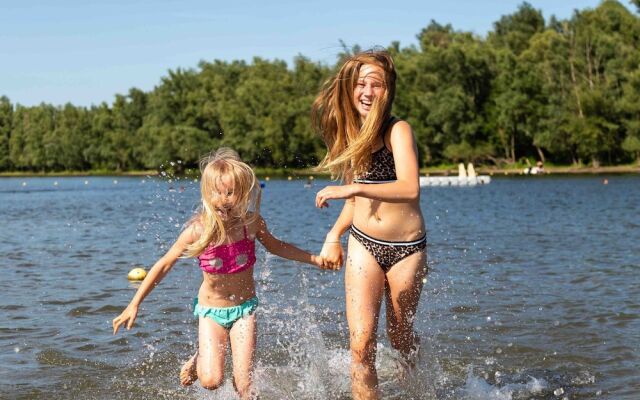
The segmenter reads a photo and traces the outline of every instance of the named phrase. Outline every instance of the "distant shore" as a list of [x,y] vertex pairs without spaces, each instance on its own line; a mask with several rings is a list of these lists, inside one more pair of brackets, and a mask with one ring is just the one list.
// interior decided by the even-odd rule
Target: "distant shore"
[[[161,171],[153,170],[129,171],[116,171],[100,170],[98,171],[67,171],[45,172],[25,172],[21,171],[7,172],[0,172],[0,177],[63,177],[86,176],[159,176]],[[543,175],[556,175],[560,174],[581,175],[616,174],[631,174],[640,173],[640,165],[631,165],[594,167],[580,166],[553,166],[545,167]],[[261,179],[268,177],[280,178],[305,179],[309,177],[329,177],[329,174],[321,173],[312,169],[262,168],[255,168],[256,175]],[[524,167],[515,167],[505,168],[478,166],[475,171],[478,175],[505,176],[512,176],[523,175]],[[448,166],[444,167],[436,167],[422,168],[419,173],[423,176],[457,176],[458,172],[457,166]],[[188,170],[177,175],[197,175],[196,170]]]
[[[611,174],[629,174],[640,173],[640,165],[623,165],[619,166],[604,166],[600,167],[574,166],[550,166],[544,168],[544,172],[537,175],[564,175],[568,174],[575,175],[588,175]],[[486,167],[480,166],[475,168],[478,175],[489,175],[494,176],[505,175],[509,176],[524,175],[524,167],[503,168],[493,167]],[[446,175],[455,176],[459,173],[457,167],[455,168],[432,168],[421,169],[421,175],[446,176]]]

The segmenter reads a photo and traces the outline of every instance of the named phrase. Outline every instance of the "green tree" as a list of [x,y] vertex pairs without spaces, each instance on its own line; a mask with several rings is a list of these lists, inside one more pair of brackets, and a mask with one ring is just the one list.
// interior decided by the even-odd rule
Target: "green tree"
[[12,128],[13,110],[13,106],[10,101],[5,95],[0,98],[0,171],[11,169],[9,146],[9,144]]
[[19,170],[46,170],[51,168],[52,164],[47,158],[47,151],[51,143],[45,143],[45,135],[54,131],[55,127],[55,122],[56,110],[53,106],[44,104],[38,106],[30,107],[17,106],[14,113],[13,128],[9,143],[11,163]]

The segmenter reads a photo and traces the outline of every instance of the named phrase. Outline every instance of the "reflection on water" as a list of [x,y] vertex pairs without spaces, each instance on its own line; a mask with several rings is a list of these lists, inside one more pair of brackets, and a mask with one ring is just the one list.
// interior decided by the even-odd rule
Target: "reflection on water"
[[[422,191],[422,206],[428,222],[430,273],[415,325],[423,341],[417,370],[402,375],[401,361],[387,343],[381,322],[378,366],[385,399],[577,399],[600,398],[633,399],[639,396],[640,294],[638,229],[640,225],[640,177],[612,175],[605,187],[597,177],[551,177],[520,179],[494,179],[489,186],[470,188],[430,188]],[[189,311],[201,274],[192,260],[183,260],[144,303],[134,330],[112,337],[110,321],[127,304],[136,288],[125,277],[135,265],[148,267],[171,244],[197,204],[198,184],[188,180],[92,177],[88,178],[0,178],[2,277],[0,281],[0,398],[154,399],[159,398],[234,398],[230,366],[226,365],[227,383],[213,394],[198,387],[183,388],[178,385],[178,368],[195,350],[197,324]],[[320,271],[259,252],[256,274],[260,299],[257,381],[263,399],[350,399],[348,336],[344,312],[342,273]],[[306,189],[303,181],[269,181],[264,190],[262,210],[275,235],[316,252],[340,208],[338,204],[320,212],[312,204],[321,181]]]

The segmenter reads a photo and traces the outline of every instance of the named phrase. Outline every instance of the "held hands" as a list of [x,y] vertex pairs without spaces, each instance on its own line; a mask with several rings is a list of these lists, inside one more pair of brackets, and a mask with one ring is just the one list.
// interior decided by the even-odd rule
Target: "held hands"
[[351,185],[332,186],[328,186],[324,188],[317,193],[315,202],[317,208],[322,208],[330,206],[327,201],[337,199],[345,199],[353,197],[355,194],[356,186],[351,184]]
[[312,255],[312,263],[318,267],[323,270],[339,270],[341,265],[337,264],[328,262],[323,256],[319,255]]
[[342,266],[343,260],[343,250],[339,238],[334,240],[327,239],[323,245],[320,255],[324,260],[325,264],[325,269],[339,270]]
[[115,335],[118,331],[121,325],[123,325],[126,323],[127,330],[129,330],[133,327],[138,311],[138,307],[130,304],[119,316],[114,319],[112,323],[113,327],[113,334]]

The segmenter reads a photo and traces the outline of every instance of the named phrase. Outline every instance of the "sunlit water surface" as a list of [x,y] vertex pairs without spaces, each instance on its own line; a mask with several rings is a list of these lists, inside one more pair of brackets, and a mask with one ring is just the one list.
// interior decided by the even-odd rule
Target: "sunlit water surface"
[[[421,202],[428,226],[430,275],[422,297],[415,325],[423,344],[417,369],[404,379],[399,360],[384,335],[384,321],[379,328],[378,368],[384,399],[636,399],[640,397],[640,176],[610,176],[605,186],[601,177],[496,178],[487,186],[471,188],[423,188]],[[225,386],[211,393],[197,385],[185,389],[178,384],[178,368],[195,351],[197,322],[192,318],[191,303],[202,277],[194,260],[181,260],[159,287],[145,300],[135,329],[113,337],[110,322],[131,299],[137,286],[126,280],[127,271],[136,266],[149,267],[170,245],[197,205],[198,185],[193,181],[143,178],[85,177],[77,178],[0,178],[0,253],[0,398],[42,399],[59,398],[98,399],[235,399],[228,366]],[[260,246],[255,272],[260,300],[257,384],[262,399],[350,399],[348,335],[345,319],[342,272],[323,272],[266,254]],[[341,207],[337,202],[327,210],[314,209],[314,195],[324,182],[305,189],[302,181],[269,181],[264,189],[262,212],[275,235],[316,253]]]

